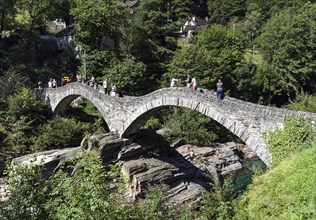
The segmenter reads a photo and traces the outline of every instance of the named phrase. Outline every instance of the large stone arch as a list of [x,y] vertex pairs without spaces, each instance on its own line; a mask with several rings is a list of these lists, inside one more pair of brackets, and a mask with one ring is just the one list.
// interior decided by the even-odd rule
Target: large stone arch
[[261,133],[257,130],[244,124],[242,119],[228,114],[220,111],[220,109],[206,102],[206,103],[191,99],[187,99],[182,97],[164,97],[166,96],[147,102],[137,108],[137,110],[132,113],[126,121],[119,132],[123,137],[127,136],[132,133],[138,130],[143,124],[146,120],[156,112],[164,108],[172,106],[188,108],[201,113],[211,118],[221,124],[237,136],[249,146],[267,166],[272,166],[272,158],[270,153]]

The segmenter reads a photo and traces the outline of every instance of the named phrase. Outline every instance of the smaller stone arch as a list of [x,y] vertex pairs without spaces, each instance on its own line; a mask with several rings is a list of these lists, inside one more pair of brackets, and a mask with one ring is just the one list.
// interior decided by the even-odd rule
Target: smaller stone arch
[[82,97],[88,100],[98,109],[110,130],[112,130],[111,123],[111,116],[109,115],[110,109],[109,111],[110,106],[109,101],[104,98],[102,94],[96,93],[93,88],[77,83],[72,83],[57,89],[47,89],[46,92],[47,96],[49,99],[49,104],[51,107],[53,114],[57,114],[61,113],[66,110],[66,108],[70,105],[72,101],[79,97]]

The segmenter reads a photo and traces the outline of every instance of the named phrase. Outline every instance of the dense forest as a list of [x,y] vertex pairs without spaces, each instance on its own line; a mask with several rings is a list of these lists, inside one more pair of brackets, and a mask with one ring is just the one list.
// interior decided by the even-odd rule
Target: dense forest
[[[214,90],[218,79],[223,79],[225,95],[255,103],[312,112],[316,112],[316,2],[312,0],[195,0],[141,0],[136,1],[100,0],[0,0],[0,156],[11,158],[33,152],[57,148],[78,146],[83,137],[109,131],[100,114],[88,100],[79,108],[72,105],[62,117],[54,118],[48,108],[36,96],[34,92],[40,80],[45,86],[51,77],[59,82],[66,75],[74,81],[78,72],[87,78],[94,77],[101,84],[106,78],[109,85],[115,84],[124,95],[143,95],[160,88],[169,86],[172,77],[179,79],[177,86],[185,86],[186,75],[190,73],[197,79],[198,87]],[[12,178],[12,199],[0,205],[0,217],[11,219],[222,219],[315,219],[315,173],[312,168],[315,164],[315,128],[309,122],[289,120],[283,130],[277,130],[270,138],[268,143],[273,156],[274,167],[266,173],[258,175],[243,195],[236,195],[228,180],[205,196],[199,211],[193,211],[185,205],[174,209],[163,204],[163,187],[150,188],[147,198],[133,205],[122,202],[112,195],[112,191],[120,192],[119,188],[110,188],[111,180],[120,174],[115,166],[105,176],[100,160],[91,154],[84,155],[80,162],[87,168],[75,177],[69,178],[61,171],[46,181],[41,179],[41,167],[35,168],[25,167],[14,171],[25,179]],[[235,137],[212,120],[192,111],[171,109],[162,111],[147,121],[145,127],[155,128],[168,127],[172,136],[181,136],[188,142],[201,146],[209,142],[231,140]],[[57,20],[64,23],[73,39],[61,48],[56,39],[62,32],[51,26]],[[186,21],[202,21],[207,24],[197,31],[184,33]],[[71,186],[78,181],[82,183],[75,190]]]

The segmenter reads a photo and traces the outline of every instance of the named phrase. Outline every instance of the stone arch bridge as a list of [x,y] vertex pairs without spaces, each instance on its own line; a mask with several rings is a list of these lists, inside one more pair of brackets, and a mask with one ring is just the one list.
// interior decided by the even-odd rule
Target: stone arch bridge
[[282,127],[284,118],[289,117],[295,117],[316,120],[316,113],[301,112],[259,105],[228,97],[218,103],[214,94],[206,90],[203,92],[191,90],[185,87],[181,88],[164,88],[143,96],[135,97],[130,96],[118,97],[114,97],[106,95],[102,92],[80,83],[70,83],[68,85],[54,89],[44,89],[41,94],[42,99],[51,107],[53,113],[57,114],[63,112],[72,101],[78,97],[81,96],[89,100],[95,105],[102,115],[110,130],[118,133],[121,137],[125,137],[139,129],[147,119],[163,108],[171,106],[184,107],[197,111],[213,119],[225,127],[247,144],[268,167],[272,166],[272,157],[269,151],[263,136],[264,133],[273,131],[277,127]]

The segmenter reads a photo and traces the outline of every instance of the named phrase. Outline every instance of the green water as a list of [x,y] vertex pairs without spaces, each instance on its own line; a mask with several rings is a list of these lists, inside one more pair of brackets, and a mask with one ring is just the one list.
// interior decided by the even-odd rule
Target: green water
[[258,159],[253,159],[251,160],[243,161],[244,165],[244,168],[240,171],[237,173],[233,175],[233,186],[236,192],[239,193],[243,193],[246,189],[248,185],[252,183],[252,178],[253,180],[254,175],[258,175],[264,173],[267,169],[267,167],[262,160]]

